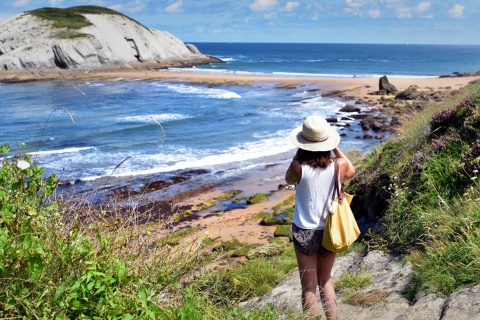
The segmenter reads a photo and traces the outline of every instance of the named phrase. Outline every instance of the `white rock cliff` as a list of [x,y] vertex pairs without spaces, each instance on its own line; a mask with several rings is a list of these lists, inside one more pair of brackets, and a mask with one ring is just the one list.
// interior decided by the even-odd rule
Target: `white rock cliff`
[[133,63],[152,62],[158,62],[171,59],[205,58],[206,62],[210,58],[203,55],[192,45],[186,45],[179,39],[167,32],[147,28],[136,22],[120,14],[82,14],[92,25],[74,31],[85,35],[70,39],[60,36],[61,32],[66,33],[72,31],[66,28],[60,29],[52,26],[53,22],[39,18],[27,12],[11,18],[0,25],[0,70],[16,70],[46,68],[57,68],[66,69],[126,65]]

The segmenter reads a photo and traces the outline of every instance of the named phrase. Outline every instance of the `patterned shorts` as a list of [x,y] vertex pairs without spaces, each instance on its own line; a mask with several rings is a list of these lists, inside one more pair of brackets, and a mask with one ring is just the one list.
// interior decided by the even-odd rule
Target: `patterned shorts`
[[304,254],[309,255],[319,254],[324,257],[326,257],[333,252],[328,250],[322,246],[323,230],[317,230],[303,229],[298,227],[294,224],[292,224],[292,231],[294,247],[299,251]]

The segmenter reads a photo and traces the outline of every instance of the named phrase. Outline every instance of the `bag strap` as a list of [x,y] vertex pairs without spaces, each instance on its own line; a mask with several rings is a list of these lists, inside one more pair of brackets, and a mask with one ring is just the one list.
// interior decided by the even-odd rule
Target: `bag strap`
[[337,194],[337,198],[340,199],[340,195],[339,184],[338,179],[339,181],[339,166],[337,160],[337,158],[334,158],[334,181],[335,181],[334,185],[334,189],[332,195],[332,201],[335,200],[335,194]]
[[339,183],[339,165],[337,159],[338,158],[334,158],[334,167],[335,165],[334,178],[335,182],[334,189],[332,195],[332,201],[335,200],[335,194],[337,194],[337,198],[340,203],[345,197],[344,191],[343,188],[343,183],[340,188]]

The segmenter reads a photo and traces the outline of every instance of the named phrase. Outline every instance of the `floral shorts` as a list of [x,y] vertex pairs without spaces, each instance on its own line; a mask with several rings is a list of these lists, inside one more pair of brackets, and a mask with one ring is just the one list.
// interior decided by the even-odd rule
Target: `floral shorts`
[[317,230],[303,229],[298,227],[294,224],[292,224],[292,231],[294,247],[299,251],[304,254],[309,255],[319,254],[324,257],[326,257],[333,252],[328,250],[322,246],[323,230]]

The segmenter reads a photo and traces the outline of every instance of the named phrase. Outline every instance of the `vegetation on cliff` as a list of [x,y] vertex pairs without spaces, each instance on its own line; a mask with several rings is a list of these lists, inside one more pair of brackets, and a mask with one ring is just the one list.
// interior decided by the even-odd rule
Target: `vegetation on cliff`
[[82,14],[106,14],[123,16],[143,26],[143,25],[123,14],[114,10],[98,6],[88,5],[90,6],[77,6],[63,9],[59,8],[46,7],[33,10],[26,12],[39,18],[52,21],[52,26],[59,29],[66,29],[57,33],[57,38],[66,39],[70,39],[88,36],[85,34],[74,31],[92,25],[92,23]]
[[480,82],[469,85],[464,91],[454,96],[448,103],[433,105],[421,112],[415,114],[404,124],[398,137],[390,140],[369,154],[349,187],[357,196],[353,206],[356,213],[364,213],[365,218],[372,220],[379,219],[383,223],[380,235],[372,235],[370,245],[408,253],[415,267],[411,298],[424,289],[446,295],[464,287],[479,283],[480,256],[480,185],[478,180],[480,165]]

